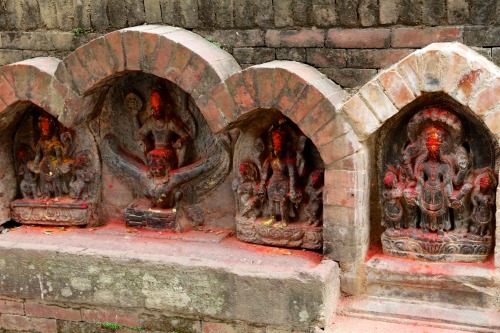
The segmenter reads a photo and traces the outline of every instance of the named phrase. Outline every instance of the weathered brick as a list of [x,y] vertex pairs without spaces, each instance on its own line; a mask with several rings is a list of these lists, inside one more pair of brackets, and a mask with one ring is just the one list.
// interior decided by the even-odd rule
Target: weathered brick
[[498,96],[500,96],[500,77],[496,77],[492,82],[488,82],[483,89],[476,94],[474,96],[470,102],[469,106],[475,113],[480,115],[485,114],[496,106],[498,105]]
[[[58,27],[57,19],[57,15],[53,14],[56,13],[56,6],[55,2],[51,1],[39,1],[39,5],[42,24],[48,29],[54,29]],[[4,16],[3,12],[0,16]],[[0,11],[1,13],[1,8]]]
[[358,135],[363,138],[366,138],[374,132],[380,127],[380,122],[361,99],[358,95],[353,95],[344,105],[342,109],[343,112],[348,118],[354,127],[355,130]]
[[[221,110],[213,99],[206,96],[202,96],[198,101],[198,106],[208,124],[210,128],[213,132],[217,132],[221,130],[229,122],[233,120],[233,118],[236,114],[236,108],[229,110]],[[221,111],[227,113],[227,116],[224,117],[221,113]]]
[[422,3],[422,20],[423,24],[428,25],[440,25],[445,24],[446,14],[446,0],[424,0]]
[[358,0],[337,0],[336,3],[337,12],[340,25],[349,27],[353,27],[358,25],[358,19],[357,8],[360,1]]
[[392,24],[399,23],[407,25],[416,25],[420,23],[421,17],[421,0],[379,0],[380,11],[379,9],[380,17],[380,24]]
[[463,30],[459,27],[428,27],[426,28],[393,28],[392,31],[391,45],[394,47],[422,47],[435,42],[451,42],[456,41],[463,42]]
[[[200,21],[198,19],[200,15],[200,9],[196,0],[185,0],[181,1],[178,1],[179,11],[179,16],[175,17],[176,21],[180,19],[180,25],[185,28],[196,28],[200,25]],[[179,23],[174,21],[174,25],[178,25]]]
[[47,318],[51,318],[64,320],[77,321],[81,320],[80,309],[64,308],[57,306],[45,305],[36,303],[26,302],[25,307],[26,315],[32,317]]
[[96,1],[92,1],[90,4],[90,14],[92,25],[96,30],[105,30],[109,28],[109,20],[107,16],[107,10],[103,7],[101,2]]
[[306,60],[306,49],[304,48],[280,48],[276,49],[276,59],[279,60],[288,60],[292,61],[305,62]]
[[346,51],[339,49],[315,48],[309,48],[306,50],[307,54],[307,63],[312,65],[316,67],[332,67],[341,68],[346,66]]
[[200,26],[204,27],[208,27],[212,26],[213,22],[215,22],[216,15],[215,8],[212,1],[203,1],[191,0],[187,0],[187,2],[191,5],[189,6],[193,8],[196,6],[198,9],[198,19],[200,22]]
[[497,111],[490,114],[484,118],[484,122],[486,125],[490,130],[496,137],[496,138],[500,140],[500,112],[498,111]]
[[359,87],[363,85],[371,79],[377,74],[377,70],[373,69],[344,68],[320,68],[319,70],[326,75],[333,81],[341,86],[345,88],[355,88]]
[[256,47],[265,45],[264,34],[263,30],[251,29],[249,30],[217,30],[211,31],[199,30],[195,30],[195,33],[199,34],[205,38],[209,38],[224,45],[235,47]]
[[203,329],[203,333],[237,333],[237,332],[233,326],[233,325],[225,323],[205,322],[203,322],[202,325]]
[[500,46],[500,26],[489,26],[485,27],[473,26],[465,26],[464,29],[464,42],[466,45],[473,46],[491,47]]
[[448,0],[446,6],[447,11],[448,23],[453,24],[463,24],[468,22],[469,16],[469,6],[467,0]]
[[334,25],[338,22],[337,15],[335,9],[335,0],[312,0],[312,22],[314,26],[319,27],[329,27]]
[[356,50],[352,49],[347,51],[347,67],[360,68],[382,68],[387,67],[396,63],[403,58],[414,51],[410,49],[370,49]]
[[216,10],[216,20],[214,23],[215,26],[219,28],[232,28],[234,25],[234,0],[221,0],[214,3]]
[[234,0],[233,6],[234,8],[234,28],[253,28],[258,27],[267,28],[274,27],[274,15],[273,2],[265,0]]
[[325,31],[318,29],[305,29],[301,30],[268,30],[266,33],[266,45],[272,47],[322,47],[324,44],[324,39]]
[[470,17],[471,23],[475,24],[486,25],[490,25],[496,23],[496,19],[498,2],[497,0],[470,0],[469,3],[470,13]]
[[16,62],[23,60],[23,54],[21,50],[0,49],[0,66]]
[[82,320],[88,322],[114,322],[122,325],[129,326],[140,326],[140,319],[138,315],[134,313],[118,311],[113,309],[81,309]]
[[145,9],[144,2],[142,1],[129,0],[125,0],[125,4],[127,20],[129,26],[136,26],[145,23]]
[[31,30],[39,28],[41,22],[40,11],[39,5],[37,0],[23,0],[19,1],[22,8],[22,12],[21,25],[23,28],[23,30]]
[[331,119],[322,127],[315,133],[310,137],[311,141],[317,146],[323,146],[351,130],[353,129],[346,123],[341,116],[337,115]]
[[395,71],[391,70],[383,73],[378,77],[379,82],[386,92],[388,96],[398,109],[402,108],[414,100],[415,98],[412,92],[408,87],[401,76]]
[[472,69],[464,74],[459,80],[456,89],[452,94],[455,98],[457,100],[463,104],[468,104],[469,100],[477,90],[480,86],[484,79],[488,78],[488,73],[484,69],[478,68],[480,69]]
[[418,63],[420,70],[420,87],[421,91],[430,92],[434,92],[442,90],[442,81],[443,72],[442,68],[446,68],[446,58],[442,57],[442,53],[438,50],[431,50],[421,55],[418,59]]
[[492,48],[492,61],[498,66],[500,66],[500,48]]
[[0,32],[0,44],[2,48],[11,48],[19,50],[27,49],[30,50],[50,50],[54,49],[63,50],[71,50],[72,48],[73,33],[61,32]]
[[146,314],[141,315],[141,326],[144,330],[158,332],[184,332],[201,333],[202,329],[200,320],[195,320],[178,317],[169,317],[161,315],[157,316]]
[[396,108],[380,86],[374,82],[370,82],[362,88],[359,91],[366,103],[371,109],[373,113],[381,123],[385,122],[388,119],[397,113],[398,109]]
[[275,50],[272,48],[235,48],[233,52],[233,56],[235,57],[237,61],[241,63],[245,63],[258,64],[274,60],[275,58]]
[[370,26],[374,26],[378,24],[379,10],[378,0],[361,0],[359,5],[358,10],[359,19],[361,26],[367,27]]
[[162,22],[160,0],[144,0],[145,12],[146,22],[150,24],[156,23],[160,23]]
[[107,5],[107,10],[109,21],[110,26],[115,29],[120,29],[124,28],[128,26],[127,21],[127,16],[125,12],[124,14],[124,9],[127,10],[127,4],[123,3],[126,1],[115,2],[117,1],[110,1]]
[[35,318],[24,316],[2,314],[0,318],[0,323],[2,328],[9,330],[34,331],[44,333],[56,333],[57,331],[56,319]]
[[[351,131],[350,131],[345,134],[322,146],[318,147],[318,149],[325,164],[325,165],[330,166],[336,162],[354,154],[362,148],[361,144],[359,142],[358,136]],[[348,170],[347,168],[344,169]]]
[[274,13],[274,23],[277,28],[293,26],[293,14],[291,9],[293,0],[284,0],[275,2],[273,7]]
[[0,314],[6,314],[23,315],[25,314],[24,310],[24,306],[22,301],[8,300],[0,300]]
[[390,29],[331,29],[327,31],[326,42],[326,46],[334,48],[388,48],[390,44]]

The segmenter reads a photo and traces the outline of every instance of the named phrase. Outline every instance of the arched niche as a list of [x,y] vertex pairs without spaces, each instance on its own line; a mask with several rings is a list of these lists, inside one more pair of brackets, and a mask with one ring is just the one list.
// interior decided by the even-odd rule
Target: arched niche
[[[104,173],[104,191],[114,195],[103,195],[104,205],[112,208],[107,211],[108,219],[125,218],[127,225],[155,229],[167,228],[179,231],[186,230],[201,224],[211,225],[210,203],[232,200],[230,194],[224,197],[224,190],[214,192],[213,190],[225,182],[230,166],[229,138],[223,134],[216,135],[212,133],[203,115],[198,108],[193,98],[177,85],[166,79],[138,71],[124,74],[112,82],[103,99],[102,106],[95,113],[91,126],[98,135],[98,141],[102,154],[103,162],[106,167]],[[232,228],[233,223],[224,220],[225,215],[231,215],[233,211],[227,211],[222,208],[218,213],[217,225]]]
[[299,128],[296,124],[276,109],[258,109],[244,115],[231,125],[232,130],[237,132],[238,138],[235,145],[233,159],[233,188],[236,204],[236,236],[243,241],[259,244],[303,248],[319,250],[323,246],[323,207],[324,163],[315,145]]
[[[377,180],[378,189],[372,192],[371,201],[381,203],[371,206],[372,243],[380,243],[381,236],[383,252],[391,255],[431,261],[463,261],[468,262],[483,261],[493,252],[495,229],[495,205],[494,196],[498,179],[499,155],[499,145],[493,134],[472,111],[443,93],[432,93],[421,96],[400,110],[397,115],[385,122],[376,135],[376,173],[371,176]],[[490,190],[481,190],[481,179],[491,179]],[[430,158],[433,143],[440,147],[437,158]]]
[[97,206],[100,198],[100,162],[93,136],[85,125],[69,128],[60,123],[53,115],[29,101],[13,103],[2,114],[2,146],[1,150],[4,176],[1,182],[5,189],[2,202],[10,208],[9,216],[18,223],[28,224],[66,226],[81,226],[98,224]]

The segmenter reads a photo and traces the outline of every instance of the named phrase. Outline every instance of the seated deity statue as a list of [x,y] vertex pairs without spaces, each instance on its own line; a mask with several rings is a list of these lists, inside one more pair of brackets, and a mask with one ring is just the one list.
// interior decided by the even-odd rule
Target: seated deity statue
[[180,119],[173,115],[171,104],[164,103],[164,99],[159,91],[153,91],[150,96],[151,108],[151,115],[140,128],[139,131],[143,141],[147,141],[148,136],[152,135],[153,144],[154,148],[146,153],[146,161],[149,168],[149,176],[159,183],[164,183],[168,182],[172,171],[182,166],[184,162],[183,159],[185,154],[186,144],[190,136]]

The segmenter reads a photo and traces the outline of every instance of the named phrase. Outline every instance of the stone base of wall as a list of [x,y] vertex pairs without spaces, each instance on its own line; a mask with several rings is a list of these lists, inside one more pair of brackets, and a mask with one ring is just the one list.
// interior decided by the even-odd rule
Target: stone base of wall
[[330,320],[339,297],[338,266],[334,261],[323,261],[319,254],[307,251],[265,247],[243,243],[232,237],[222,236],[210,230],[192,231],[189,243],[173,232],[167,235],[156,231],[156,237],[150,237],[151,231],[132,231],[120,223],[96,228],[53,228],[49,233],[46,227],[23,226],[3,234],[0,239],[0,265],[3,277],[0,281],[0,325],[1,329],[48,332],[97,332],[101,323],[111,323],[130,330],[141,325],[143,332],[159,331],[164,332],[313,332]]

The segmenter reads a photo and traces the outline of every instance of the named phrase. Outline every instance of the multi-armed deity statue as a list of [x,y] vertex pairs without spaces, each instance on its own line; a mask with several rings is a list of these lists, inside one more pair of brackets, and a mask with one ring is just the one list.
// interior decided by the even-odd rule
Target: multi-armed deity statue
[[387,228],[382,237],[384,251],[397,256],[405,256],[428,260],[472,261],[484,259],[489,252],[492,245],[492,235],[495,190],[497,183],[497,176],[490,167],[476,168],[473,164],[472,155],[478,152],[468,151],[468,145],[464,143],[464,127],[460,119],[451,112],[437,108],[429,108],[415,114],[408,123],[407,132],[409,142],[400,154],[398,163],[387,166],[382,182],[383,218],[383,225]]
[[[124,214],[127,225],[159,229],[168,228],[178,231],[185,230],[189,225],[181,226],[177,220],[177,214],[182,200],[185,213],[194,204],[201,200],[201,195],[214,188],[223,181],[229,170],[230,161],[227,142],[221,137],[214,137],[200,116],[196,107],[189,103],[187,95],[174,87],[168,87],[158,82],[152,83],[150,77],[144,77],[143,81],[150,85],[137,85],[137,89],[129,91],[121,101],[118,96],[123,96],[118,87],[110,93],[111,97],[103,113],[105,117],[116,117],[118,121],[103,129],[105,133],[102,148],[106,164],[115,174],[119,174],[133,190],[136,199]],[[123,104],[127,112],[120,112],[117,108]]]
[[307,138],[299,133],[284,119],[280,119],[279,123],[274,126],[264,135],[251,137],[254,141],[253,146],[238,163],[238,175],[233,183],[238,209],[236,218],[237,222],[237,234],[240,239],[250,242],[264,244],[317,249],[321,247],[322,193],[323,183],[322,170],[315,170],[313,161],[307,161],[303,156]]
[[81,145],[75,142],[72,132],[62,127],[52,115],[38,109],[24,117],[22,124],[16,133],[14,148],[16,157],[17,173],[19,177],[19,191],[23,199],[12,202],[13,215],[20,223],[63,225],[84,225],[88,223],[87,207],[95,193],[95,172],[91,162],[91,154],[89,150],[82,150]]

